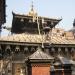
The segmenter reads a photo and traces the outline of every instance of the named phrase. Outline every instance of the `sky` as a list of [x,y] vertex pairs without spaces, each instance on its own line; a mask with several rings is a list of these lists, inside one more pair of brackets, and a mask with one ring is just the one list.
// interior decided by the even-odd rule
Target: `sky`
[[[70,30],[73,26],[73,22],[75,18],[75,0],[33,0],[34,4],[34,8],[37,12],[39,16],[43,16],[51,18],[56,18],[61,19],[62,17],[62,21],[56,26],[65,30]],[[12,26],[12,16],[13,18],[12,12],[16,13],[17,14],[27,14],[29,12],[32,0],[6,0],[6,6],[7,4],[6,11],[6,23],[4,25],[8,27]],[[2,34],[7,34],[10,33],[6,30],[2,30]]]

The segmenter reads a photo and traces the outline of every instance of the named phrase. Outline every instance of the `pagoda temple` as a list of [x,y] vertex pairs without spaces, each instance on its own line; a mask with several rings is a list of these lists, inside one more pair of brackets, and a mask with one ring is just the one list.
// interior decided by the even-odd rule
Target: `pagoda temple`
[[75,71],[75,39],[73,33],[68,31],[64,31],[63,29],[55,28],[55,26],[63,19],[56,19],[45,17],[40,16],[34,11],[33,4],[32,4],[30,12],[26,15],[23,15],[17,14],[13,12],[12,26],[11,31],[11,35],[5,36],[1,36],[0,39],[0,75],[36,75],[34,74],[39,75],[73,75]]

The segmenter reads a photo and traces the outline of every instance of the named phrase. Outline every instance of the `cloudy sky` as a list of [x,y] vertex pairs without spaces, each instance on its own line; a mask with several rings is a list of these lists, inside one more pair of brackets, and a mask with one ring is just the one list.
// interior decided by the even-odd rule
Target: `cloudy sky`
[[[75,0],[34,0],[34,7],[38,14],[38,15],[42,16],[46,16],[52,18],[62,18],[62,21],[56,26],[62,28],[66,30],[68,30],[72,28],[72,24],[75,17]],[[7,20],[5,24],[7,26],[11,26],[12,24],[12,10],[14,13],[23,14],[27,14],[29,12],[30,8],[30,7],[32,0],[6,0],[6,6],[7,4],[6,11],[6,16],[7,14],[6,20]],[[3,30],[4,35],[7,31]]]

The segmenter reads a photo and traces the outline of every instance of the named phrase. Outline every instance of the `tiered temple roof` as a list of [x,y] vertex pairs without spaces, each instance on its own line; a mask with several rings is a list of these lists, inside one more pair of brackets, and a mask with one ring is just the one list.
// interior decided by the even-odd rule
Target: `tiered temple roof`
[[38,23],[39,25],[40,32],[42,32],[44,25],[42,24],[43,22],[47,24],[46,25],[50,26],[52,28],[56,26],[61,20],[62,19],[54,19],[46,17],[36,16],[38,15],[34,16],[36,15],[22,15],[13,13],[13,18],[11,32],[14,33],[22,33],[26,32],[31,33],[38,33]]
[[4,36],[0,37],[0,41],[4,41],[15,42],[22,42],[26,43],[24,42],[31,43],[43,43],[41,42],[46,43],[59,44],[75,44],[75,41],[74,36],[72,32],[67,32],[61,29],[57,29],[55,27],[52,31],[51,36],[49,33],[49,40],[46,40],[46,36],[41,34],[40,35],[36,34],[31,34],[25,33],[19,34],[15,34],[7,36],[2,37]]

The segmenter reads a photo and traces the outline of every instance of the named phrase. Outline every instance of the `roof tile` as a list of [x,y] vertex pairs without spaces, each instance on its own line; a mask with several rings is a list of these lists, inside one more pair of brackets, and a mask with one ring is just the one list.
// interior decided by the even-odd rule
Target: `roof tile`
[[29,55],[29,59],[55,59],[53,57],[45,53],[40,49],[42,48],[37,48],[39,49],[30,56]]

